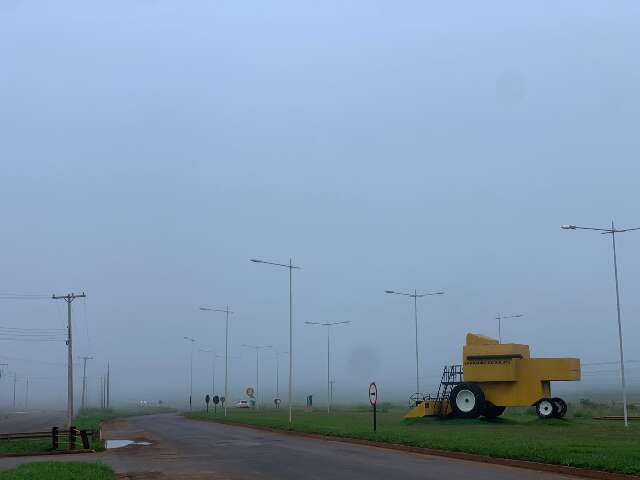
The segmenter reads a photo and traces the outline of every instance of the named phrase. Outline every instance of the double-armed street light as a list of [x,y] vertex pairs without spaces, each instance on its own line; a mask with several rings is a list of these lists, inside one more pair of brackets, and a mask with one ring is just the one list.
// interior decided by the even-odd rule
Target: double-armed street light
[[442,291],[430,292],[418,294],[415,288],[413,293],[398,292],[391,290],[385,290],[385,293],[405,296],[413,299],[414,307],[415,338],[415,347],[416,369],[416,401],[419,400],[420,391],[419,368],[419,358],[418,335],[418,326],[417,303],[417,298],[422,298],[426,296],[442,295],[446,292]]
[[292,264],[292,259],[290,259],[289,264],[283,264],[256,259],[250,259],[251,262],[285,268],[289,269],[289,378],[288,397],[289,419],[289,424],[292,424],[292,392],[293,384],[292,380],[293,370],[293,305],[292,278],[292,273],[294,269],[300,269],[300,267]]
[[223,404],[224,406],[224,415],[227,416],[227,404],[229,403],[228,390],[228,375],[229,355],[229,351],[228,347],[229,343],[229,315],[233,313],[229,308],[228,304],[225,309],[217,308],[203,307],[199,307],[200,311],[225,313],[226,317],[225,336],[225,377],[224,400]]
[[615,283],[618,331],[619,337],[619,346],[620,366],[622,393],[623,399],[624,421],[625,426],[628,427],[628,414],[624,362],[623,343],[619,289],[618,272],[616,246],[616,234],[623,233],[630,231],[640,230],[640,227],[621,229],[617,229],[612,220],[610,228],[602,228],[584,227],[573,225],[562,225],[561,228],[565,230],[589,230],[598,232],[601,234],[607,234],[611,235]]
[[332,326],[352,323],[350,321],[330,322],[311,322],[307,321],[304,323],[308,325],[312,325],[327,326],[327,413],[330,413],[331,406],[332,400],[331,390],[330,371],[330,330]]

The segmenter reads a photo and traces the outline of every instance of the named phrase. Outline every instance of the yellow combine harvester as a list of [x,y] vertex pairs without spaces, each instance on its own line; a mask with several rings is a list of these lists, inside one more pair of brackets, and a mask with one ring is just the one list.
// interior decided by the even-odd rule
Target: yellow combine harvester
[[415,405],[404,418],[451,415],[462,418],[475,418],[479,416],[494,418],[502,414],[507,406],[535,406],[537,414],[542,418],[563,417],[567,410],[567,403],[560,398],[551,397],[550,381],[580,381],[580,360],[576,358],[530,358],[529,345],[515,344],[500,344],[496,339],[469,333],[466,338],[466,344],[463,348],[463,365],[445,366],[438,392],[435,396],[427,395],[414,399]]

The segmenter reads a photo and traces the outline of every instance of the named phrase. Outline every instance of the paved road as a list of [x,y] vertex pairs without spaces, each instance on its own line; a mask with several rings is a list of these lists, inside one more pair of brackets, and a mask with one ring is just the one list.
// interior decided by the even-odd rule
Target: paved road
[[[104,432],[106,438],[144,440],[152,442],[152,446],[131,446],[98,454],[36,458],[37,461],[54,459],[58,460],[101,461],[107,463],[124,479],[184,480],[217,479],[239,480],[244,479],[312,480],[316,479],[349,480],[367,480],[376,479],[431,480],[469,478],[476,480],[557,480],[575,478],[506,467],[394,451],[371,447],[292,436],[212,423],[187,420],[174,414],[164,414],[119,420],[106,425]],[[0,469],[7,469],[28,459],[0,459]]]
[[0,433],[7,433],[26,432],[50,430],[53,426],[64,427],[66,413],[63,411],[55,411],[35,410],[37,411],[17,412],[8,413],[0,416]]

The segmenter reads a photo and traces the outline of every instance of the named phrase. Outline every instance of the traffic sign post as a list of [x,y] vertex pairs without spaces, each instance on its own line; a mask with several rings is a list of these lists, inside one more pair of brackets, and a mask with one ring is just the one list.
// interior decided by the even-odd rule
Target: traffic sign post
[[378,393],[376,383],[372,382],[369,387],[369,401],[373,408],[373,429],[375,433],[377,426],[377,413],[376,409]]
[[218,413],[217,412],[217,406],[220,401],[220,397],[218,395],[214,395],[212,399],[214,406],[214,414]]
[[211,398],[209,394],[206,394],[205,398],[206,406],[206,411],[208,414],[209,410],[209,405]]

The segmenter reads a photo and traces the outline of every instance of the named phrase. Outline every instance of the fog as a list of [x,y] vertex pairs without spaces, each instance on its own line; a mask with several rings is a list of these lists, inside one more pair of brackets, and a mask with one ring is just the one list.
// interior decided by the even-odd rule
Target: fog
[[[407,298],[383,293],[387,290],[447,293],[418,300],[421,381],[424,391],[435,391],[443,364],[459,363],[467,331],[497,337],[497,313],[525,315],[503,321],[503,341],[529,344],[535,356],[578,356],[585,363],[614,362],[619,358],[611,238],[594,232],[560,230],[561,223],[605,227],[614,219],[619,227],[638,227],[638,147],[640,8],[637,2],[570,1],[566,2],[347,2],[117,1],[105,2],[4,0],[0,5],[0,201],[2,213],[0,326],[6,329],[66,328],[66,306],[61,299],[10,299],[12,293],[43,295],[87,292],[73,303],[76,398],[81,393],[81,356],[87,355],[88,402],[96,404],[98,379],[110,363],[113,403],[161,400],[183,408],[188,400],[190,345],[183,337],[194,337],[194,403],[211,391],[211,348],[224,355],[224,314],[199,311],[199,306],[230,307],[229,397],[235,401],[255,382],[255,352],[242,344],[270,345],[284,352],[289,348],[288,271],[248,261],[253,258],[301,266],[293,274],[295,403],[302,404],[309,393],[318,404],[326,401],[326,330],[303,322],[352,321],[332,328],[331,374],[336,402],[366,402],[369,381],[377,381],[381,399],[405,402],[415,388],[413,303]],[[0,332],[0,361],[7,363],[0,381],[0,409],[11,407],[15,372],[18,408],[23,404],[28,376],[30,407],[62,407],[66,400],[66,349],[63,337],[42,343]],[[640,399],[640,296],[640,232],[627,232],[617,236],[624,337],[632,401]],[[556,388],[574,395],[619,388],[617,365],[584,366],[582,383]],[[269,403],[275,392],[275,354],[265,349],[261,363],[262,392]],[[288,357],[280,357],[280,394],[286,399]],[[223,393],[224,359],[217,359],[216,393]]]

